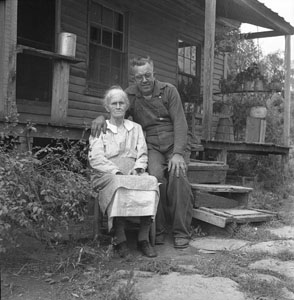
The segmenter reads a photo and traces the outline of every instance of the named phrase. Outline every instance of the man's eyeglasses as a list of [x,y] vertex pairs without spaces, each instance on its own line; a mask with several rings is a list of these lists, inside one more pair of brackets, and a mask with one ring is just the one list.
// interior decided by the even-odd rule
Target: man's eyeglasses
[[153,73],[147,72],[147,73],[140,75],[135,75],[136,82],[137,81],[143,81],[144,77],[147,81],[148,80],[153,76]]

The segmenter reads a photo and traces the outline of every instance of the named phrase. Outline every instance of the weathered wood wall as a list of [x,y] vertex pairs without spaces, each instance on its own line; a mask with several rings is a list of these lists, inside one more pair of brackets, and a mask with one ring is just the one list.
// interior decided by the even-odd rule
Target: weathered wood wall
[[[128,19],[128,31],[127,58],[137,55],[149,55],[153,58],[155,65],[156,77],[160,80],[167,81],[176,85],[177,81],[177,55],[178,39],[184,39],[192,43],[196,43],[202,47],[204,43],[204,12],[199,11],[199,18],[196,19],[188,16],[183,8],[176,7],[164,7],[162,3],[142,2],[138,3],[130,0],[118,1],[120,0],[111,0],[113,1],[101,2],[101,4],[107,5],[114,9],[125,12]],[[67,125],[80,126],[86,124],[90,125],[91,121],[98,115],[105,112],[101,99],[88,93],[86,84],[88,60],[88,40],[89,36],[88,23],[88,10],[89,0],[74,1],[70,0],[59,0],[60,12],[56,15],[60,15],[60,21],[57,19],[57,30],[73,33],[77,35],[76,58],[83,62],[71,65],[70,70],[69,90],[68,97]],[[26,107],[22,106],[22,120],[29,119],[35,122],[46,123],[50,122],[50,110],[46,107],[42,108]],[[214,85],[214,90],[218,90],[218,80],[223,74],[223,61],[222,57],[215,58]],[[201,75],[203,72],[203,52],[201,65],[202,67]]]

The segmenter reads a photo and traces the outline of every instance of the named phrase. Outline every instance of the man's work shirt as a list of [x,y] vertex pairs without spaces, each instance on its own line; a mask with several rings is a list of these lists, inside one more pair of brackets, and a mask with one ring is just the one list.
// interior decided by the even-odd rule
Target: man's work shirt
[[130,107],[129,111],[132,116],[134,121],[140,124],[146,133],[146,138],[148,149],[155,149],[163,153],[170,151],[174,154],[176,153],[184,155],[187,145],[187,138],[188,128],[181,100],[177,89],[171,84],[155,80],[154,87],[151,99],[145,99],[135,84],[126,89],[130,102]]

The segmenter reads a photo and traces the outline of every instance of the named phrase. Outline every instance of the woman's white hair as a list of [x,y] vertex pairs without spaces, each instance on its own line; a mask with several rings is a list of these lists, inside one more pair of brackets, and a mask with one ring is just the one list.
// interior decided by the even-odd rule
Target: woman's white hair
[[109,105],[111,98],[112,100],[113,95],[118,93],[122,95],[120,96],[126,101],[124,102],[128,105],[126,106],[129,107],[129,100],[127,95],[124,91],[120,86],[112,86],[105,92],[104,99],[104,105],[107,106]]

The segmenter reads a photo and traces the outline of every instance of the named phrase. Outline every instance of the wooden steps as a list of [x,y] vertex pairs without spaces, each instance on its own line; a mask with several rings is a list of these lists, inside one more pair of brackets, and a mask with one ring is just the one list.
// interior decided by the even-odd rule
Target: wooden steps
[[188,170],[187,174],[188,178],[191,183],[225,183],[226,176],[228,168],[229,168],[228,165],[224,164],[223,162],[207,161],[203,161],[191,160],[191,161],[188,166]]
[[193,208],[193,218],[195,218],[214,225],[223,228],[225,228],[227,224],[232,223],[242,223],[257,222],[261,222],[268,221],[276,217],[276,214],[268,211],[263,211],[252,209],[243,209],[245,208],[239,209],[212,209],[204,207]]
[[[253,189],[248,187],[220,184],[207,184],[191,183],[191,185],[195,200],[194,205],[195,207],[206,206],[211,208],[215,207],[216,208],[229,208],[241,206],[246,207],[248,203],[248,198],[249,194]],[[222,202],[221,207],[219,202]],[[231,201],[234,200],[234,202]]]
[[215,225],[222,228],[225,228],[227,224],[235,222],[236,223],[261,222],[270,220],[276,216],[274,213],[267,211],[247,208],[249,195],[253,189],[248,187],[219,184],[211,184],[191,183],[194,199],[193,218]]

